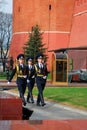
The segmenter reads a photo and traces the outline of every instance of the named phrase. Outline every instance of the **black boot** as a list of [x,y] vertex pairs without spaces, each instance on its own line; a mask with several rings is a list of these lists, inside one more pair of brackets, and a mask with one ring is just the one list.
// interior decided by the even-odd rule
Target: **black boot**
[[44,101],[43,94],[40,94],[41,106],[47,105],[46,104]]
[[22,101],[24,106],[26,106],[26,102],[24,97],[23,96]]
[[20,92],[20,97],[22,100],[23,105],[25,106],[26,104],[26,102],[23,94],[21,93]]
[[37,102],[37,106],[40,106],[40,95],[38,93]]
[[27,102],[30,103],[29,97],[30,99],[30,94],[28,92],[27,98]]
[[34,99],[33,98],[32,93],[30,93],[31,103],[34,103]]

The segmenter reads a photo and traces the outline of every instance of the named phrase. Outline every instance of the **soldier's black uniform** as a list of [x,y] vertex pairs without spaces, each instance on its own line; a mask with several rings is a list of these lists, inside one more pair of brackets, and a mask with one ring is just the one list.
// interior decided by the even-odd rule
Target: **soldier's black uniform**
[[[31,103],[29,102],[34,103],[34,101],[32,91],[34,87],[35,81],[35,68],[33,64],[32,65],[28,65],[28,72],[27,81],[28,89],[27,102],[28,102]],[[32,63],[33,58],[29,57],[28,59],[27,57],[27,61],[31,61]]]
[[[21,65],[19,64],[15,66],[13,70],[11,75],[10,76],[8,81],[11,82],[12,79],[15,74],[17,74],[17,78],[16,81],[18,88],[20,96],[21,99],[22,97],[23,104],[26,105],[25,98],[24,99],[24,94],[26,89],[27,79],[27,70],[28,70],[26,65],[24,64]],[[25,56],[21,54],[19,55],[18,55],[17,59],[21,57],[25,58],[23,57]]]
[[[35,64],[36,78],[36,82],[38,90],[37,104],[39,106],[41,102],[42,107],[43,106],[47,104],[44,102],[43,94],[43,91],[45,87],[46,83],[46,78],[48,73],[47,68],[45,63],[42,63],[42,67],[39,66],[39,63],[38,63],[36,64]],[[43,57],[41,56],[43,55],[36,57],[38,58]]]

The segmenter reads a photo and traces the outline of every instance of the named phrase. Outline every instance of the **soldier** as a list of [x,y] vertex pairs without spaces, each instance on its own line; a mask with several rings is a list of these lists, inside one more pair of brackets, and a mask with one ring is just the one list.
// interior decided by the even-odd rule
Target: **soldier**
[[35,81],[35,68],[33,64],[33,58],[32,57],[28,57],[27,59],[28,65],[28,74],[27,81],[28,89],[27,102],[29,103],[31,103],[29,102],[34,103],[34,101],[32,91],[34,87]]
[[20,96],[21,99],[22,97],[23,105],[26,105],[26,100],[25,102],[24,94],[26,89],[27,79],[27,67],[24,63],[24,54],[20,54],[17,56],[18,64],[16,65],[15,66],[10,77],[9,76],[8,85],[10,83],[13,78],[14,75],[17,74],[17,80],[16,81],[18,88]]
[[[40,53],[37,57],[37,64],[35,64],[36,78],[36,82],[38,90],[37,104],[37,106],[41,106],[39,105],[43,106],[47,104],[44,102],[43,93],[44,88],[45,88],[47,76],[48,73],[46,65],[43,61],[43,55],[41,54]],[[40,105],[40,103],[41,103],[41,104]]]

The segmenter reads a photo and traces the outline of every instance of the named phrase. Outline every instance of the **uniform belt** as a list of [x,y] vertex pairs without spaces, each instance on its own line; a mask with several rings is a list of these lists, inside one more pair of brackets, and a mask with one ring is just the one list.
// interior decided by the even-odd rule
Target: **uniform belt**
[[26,78],[28,76],[26,75],[18,75],[18,77],[22,78]]
[[37,74],[37,76],[43,77],[44,75]]

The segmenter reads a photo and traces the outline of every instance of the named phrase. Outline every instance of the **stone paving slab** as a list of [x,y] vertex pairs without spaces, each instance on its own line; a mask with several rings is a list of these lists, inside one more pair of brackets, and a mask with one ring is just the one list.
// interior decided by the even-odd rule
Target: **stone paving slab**
[[87,130],[87,120],[42,120],[38,121],[40,120],[28,121],[23,121],[19,120],[21,121],[0,121],[0,130]]

